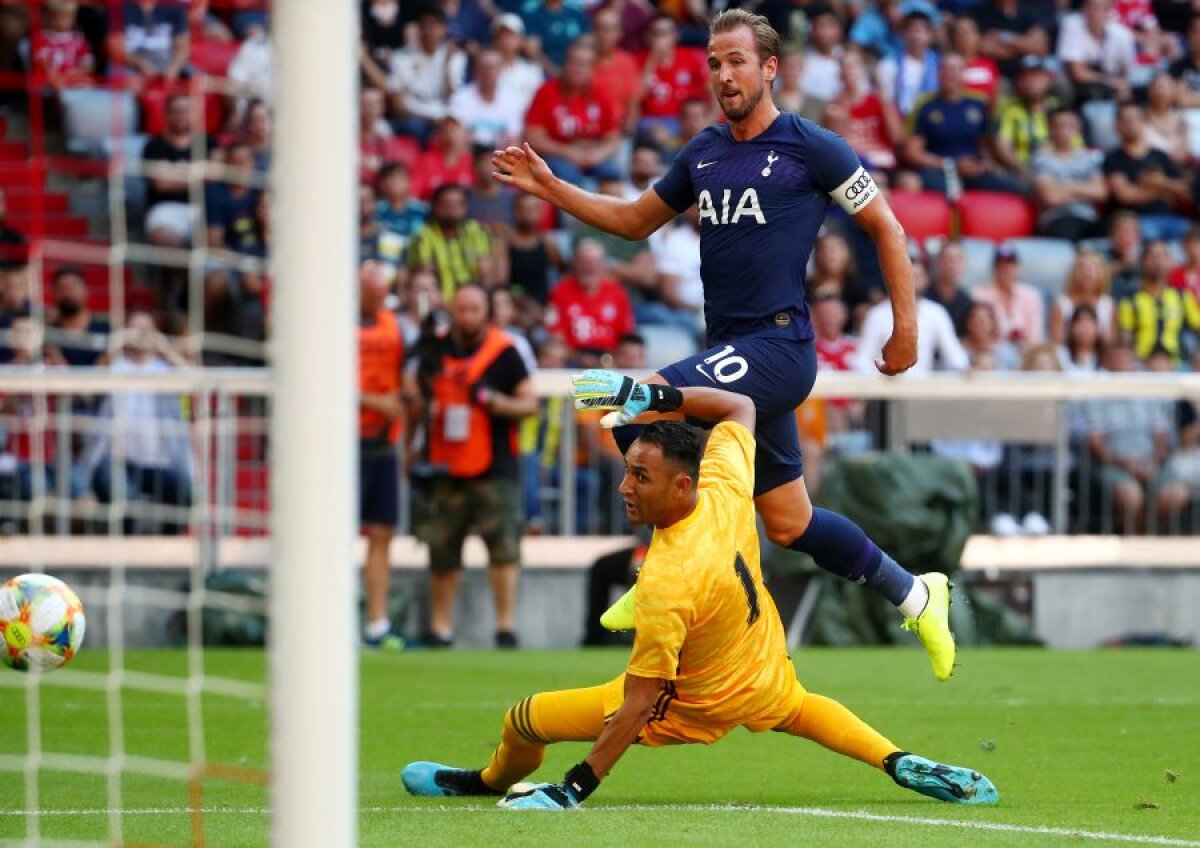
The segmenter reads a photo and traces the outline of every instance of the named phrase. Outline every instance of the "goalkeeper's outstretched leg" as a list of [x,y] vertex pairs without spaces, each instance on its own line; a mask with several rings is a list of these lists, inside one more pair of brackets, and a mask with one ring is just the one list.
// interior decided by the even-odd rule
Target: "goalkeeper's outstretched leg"
[[545,745],[563,741],[594,741],[604,728],[604,686],[539,693],[522,700],[505,713],[501,742],[484,769],[471,770],[425,761],[410,763],[402,772],[403,785],[412,795],[441,797],[450,796],[498,796],[541,767]]

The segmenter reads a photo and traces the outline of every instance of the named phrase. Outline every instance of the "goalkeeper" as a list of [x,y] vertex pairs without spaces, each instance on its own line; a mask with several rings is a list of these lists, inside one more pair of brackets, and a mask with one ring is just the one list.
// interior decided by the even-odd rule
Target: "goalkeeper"
[[[485,769],[471,771],[428,762],[411,762],[401,776],[409,793],[422,796],[500,796],[540,766],[547,743],[593,740],[592,751],[557,784],[543,784],[507,795],[502,804],[515,809],[575,807],[591,794],[632,743],[650,746],[715,742],[740,725],[754,732],[774,730],[809,739],[884,771],[901,786],[944,801],[977,804],[996,803],[999,795],[989,779],[969,769],[939,764],[901,750],[836,701],[804,691],[788,656],[782,623],[762,580],[754,503],[755,409],[749,398],[715,389],[644,385],[610,372],[590,371],[574,378],[576,407],[623,409],[605,418],[609,426],[633,408],[674,411],[717,423],[702,451],[699,432],[683,422],[660,421],[650,425],[630,447],[620,491],[631,523],[650,523],[656,531],[638,578],[634,613],[637,633],[626,673],[601,686],[535,694],[512,707],[505,716],[502,740]],[[614,380],[618,390],[599,398],[595,389]]]

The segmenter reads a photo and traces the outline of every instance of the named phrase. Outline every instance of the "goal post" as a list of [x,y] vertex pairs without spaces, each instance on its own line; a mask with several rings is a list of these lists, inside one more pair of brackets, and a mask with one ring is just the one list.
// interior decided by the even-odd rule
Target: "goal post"
[[272,544],[270,609],[271,767],[272,845],[289,848],[351,846],[357,842],[357,619],[354,608],[356,572],[352,567],[356,494],[355,414],[356,234],[358,5],[353,3],[330,4],[327,0],[277,0],[274,27],[278,85],[271,214],[276,225],[271,356],[274,390],[272,417]]

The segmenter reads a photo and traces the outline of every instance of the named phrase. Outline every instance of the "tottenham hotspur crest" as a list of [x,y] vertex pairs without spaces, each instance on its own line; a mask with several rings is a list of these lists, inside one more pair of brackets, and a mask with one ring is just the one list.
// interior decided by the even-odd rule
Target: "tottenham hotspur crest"
[[761,174],[764,177],[769,177],[772,172],[772,166],[779,158],[773,150],[768,152],[767,161],[767,165],[762,169]]

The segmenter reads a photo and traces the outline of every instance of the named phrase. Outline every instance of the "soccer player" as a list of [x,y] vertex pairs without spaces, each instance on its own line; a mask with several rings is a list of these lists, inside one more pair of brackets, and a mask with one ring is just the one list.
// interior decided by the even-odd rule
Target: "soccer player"
[[[590,193],[557,178],[528,144],[494,152],[494,178],[552,203],[591,226],[633,240],[643,239],[695,203],[699,214],[708,350],[663,369],[648,380],[674,386],[713,385],[746,395],[754,401],[759,417],[755,499],[770,541],[808,554],[824,569],[876,589],[899,608],[929,653],[935,677],[945,681],[953,672],[955,645],[948,624],[949,587],[945,575],[933,573],[916,578],[878,548],[855,523],[834,512],[813,508],[806,489],[794,411],[809,395],[816,373],[814,333],[804,295],[805,267],[831,199],[857,220],[876,242],[893,310],[893,331],[875,366],[886,375],[899,374],[914,365],[917,355],[916,305],[905,233],[868,173],[845,140],[794,114],[781,113],[771,100],[770,89],[778,69],[779,37],[763,17],[736,8],[723,11],[711,21],[708,60],[711,88],[729,122],[702,130],[682,149],[666,175],[633,201]],[[611,629],[630,627],[631,598],[625,597],[605,617]],[[628,443],[631,434],[616,433],[619,442]],[[633,420],[625,411],[620,425]]]
[[[501,743],[483,770],[465,770],[427,761],[405,766],[401,780],[411,794],[423,796],[501,795],[541,766],[545,746],[559,741],[595,741],[590,753],[559,782],[509,793],[504,802],[510,808],[566,809],[585,801],[632,743],[650,746],[715,742],[739,725],[755,732],[774,730],[810,739],[886,772],[898,785],[944,801],[975,804],[997,803],[998,793],[987,777],[969,769],[939,764],[903,751],[834,700],[804,691],[788,655],[783,624],[762,579],[753,495],[755,484],[755,406],[748,397],[711,388],[644,385],[614,372],[588,371],[575,379],[576,406],[615,409],[624,403],[623,395],[647,398],[657,411],[675,410],[716,424],[702,452],[699,432],[684,422],[659,421],[649,425],[627,451],[621,492],[630,522],[653,524],[654,535],[638,578],[635,605],[636,636],[626,673],[601,686],[535,694],[510,709],[505,716]],[[603,398],[600,393],[615,378],[622,392]]]

